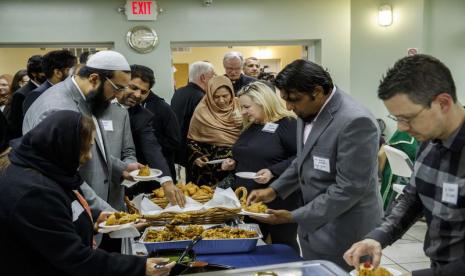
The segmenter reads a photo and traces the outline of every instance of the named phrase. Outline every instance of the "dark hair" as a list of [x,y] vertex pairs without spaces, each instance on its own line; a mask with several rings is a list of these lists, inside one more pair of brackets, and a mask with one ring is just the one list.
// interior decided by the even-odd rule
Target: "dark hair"
[[92,54],[91,52],[87,51],[83,52],[82,52],[79,57],[79,63],[82,64],[86,64],[87,61],[90,55],[91,54]]
[[455,85],[450,71],[442,62],[432,56],[421,54],[405,57],[397,61],[392,68],[390,68],[380,82],[378,90],[378,96],[381,100],[385,100],[389,99],[397,94],[406,94],[411,101],[426,107],[430,107],[431,103],[436,96],[441,93],[446,93],[450,95],[455,103],[457,99]]
[[32,79],[34,79],[32,73],[41,73],[43,72],[42,65],[42,61],[43,57],[40,55],[33,55],[28,59],[27,66],[27,72],[28,76]]
[[92,119],[90,117],[82,115],[80,122],[80,142],[81,140],[80,149],[80,159],[85,155],[86,155],[89,150],[91,150],[92,144],[92,135],[95,130],[95,126]]
[[332,80],[328,72],[319,65],[308,60],[298,59],[287,65],[276,77],[274,81],[275,86],[288,93],[302,92],[310,95],[311,96],[316,86],[322,86],[325,95],[331,93],[333,86]]
[[78,76],[82,78],[86,78],[90,76],[92,74],[98,74],[101,80],[104,81],[105,81],[105,77],[109,78],[109,79],[113,78],[114,74],[114,71],[108,70],[98,69],[86,66],[84,66],[80,68],[77,74]]
[[42,63],[43,72],[44,72],[47,78],[53,77],[54,69],[62,69],[69,68],[73,67],[76,63],[76,58],[70,51],[66,50],[58,50],[49,52],[43,56]]
[[149,88],[152,88],[155,83],[155,78],[153,70],[145,66],[141,65],[134,64],[130,66],[131,70],[131,79],[139,78],[143,81],[147,83],[149,83]]
[[24,69],[20,69],[22,70],[17,71],[13,78],[11,85],[11,91],[12,93],[19,89],[20,88],[19,83],[21,80],[22,82],[23,77],[27,75],[27,71]]

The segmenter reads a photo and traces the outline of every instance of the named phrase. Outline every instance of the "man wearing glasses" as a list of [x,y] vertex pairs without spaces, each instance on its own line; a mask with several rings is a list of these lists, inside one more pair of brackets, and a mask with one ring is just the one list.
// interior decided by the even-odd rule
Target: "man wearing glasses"
[[[128,109],[130,120],[131,130],[136,150],[137,159],[143,164],[147,164],[152,168],[159,168],[163,173],[158,181],[148,182],[141,182],[136,187],[132,187],[128,192],[132,195],[136,195],[140,193],[150,193],[161,185],[163,188],[167,199],[173,204],[177,204],[183,207],[185,202],[184,193],[174,185],[171,172],[169,165],[163,154],[162,147],[157,139],[153,125],[153,121],[157,120],[161,121],[160,118],[156,118],[153,113],[146,108],[141,104],[151,93],[151,89],[155,82],[154,72],[150,68],[140,65],[131,65],[131,80],[128,87],[121,93],[116,96],[118,102],[124,107]],[[177,127],[177,121],[174,117],[175,125],[165,125],[164,128],[173,128]]]
[[[118,94],[123,92],[128,85],[131,77],[129,65],[122,54],[112,51],[100,51],[90,58],[85,66],[80,69],[77,75],[69,78],[53,86],[43,93],[31,106],[25,115],[23,126],[23,133],[25,134],[49,115],[59,110],[73,110],[93,118],[96,127],[95,142],[92,148],[92,158],[80,168],[80,173],[85,181],[81,188],[93,212],[108,210],[125,210],[124,200],[124,190],[120,185],[122,178],[132,180],[129,172],[142,166],[136,162],[134,157],[122,161],[112,153],[119,150],[121,155],[122,144],[132,144],[132,137],[125,135],[124,138],[122,133],[130,133],[130,129],[128,116],[124,118],[116,118],[114,114],[107,110],[112,99]],[[124,129],[120,128],[119,120],[125,120]],[[128,153],[123,156],[136,155]]]
[[420,147],[410,182],[404,190],[404,194],[382,225],[368,234],[365,239],[353,245],[344,255],[346,262],[358,268],[360,256],[371,255],[375,268],[380,262],[382,248],[392,244],[405,233],[420,216],[425,215],[428,230],[426,234],[424,247],[425,253],[431,260],[431,268],[412,272],[413,275],[459,275],[465,268],[465,121],[465,109],[457,99],[455,85],[450,70],[441,62],[435,58],[427,55],[414,55],[400,60],[387,72],[378,89],[378,96],[384,103],[391,115],[389,117],[395,120],[400,131],[405,131],[423,143]]
[[229,78],[233,84],[235,94],[244,86],[252,82],[258,80],[243,74],[242,70],[244,63],[244,59],[241,53],[233,51],[225,54],[223,60],[223,64],[225,71],[225,76]]

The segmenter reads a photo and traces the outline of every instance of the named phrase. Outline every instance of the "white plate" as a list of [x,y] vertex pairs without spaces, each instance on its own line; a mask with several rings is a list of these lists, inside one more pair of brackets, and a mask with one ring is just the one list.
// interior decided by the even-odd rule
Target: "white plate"
[[[386,268],[392,275],[397,276],[403,275],[401,274],[403,273],[395,269],[388,267],[386,267],[382,266],[385,268]],[[352,276],[358,276],[358,272],[355,269],[350,272],[350,275]]]
[[149,175],[151,176],[138,176],[139,170],[139,169],[132,171],[129,173],[135,180],[140,181],[151,181],[153,180],[162,174],[162,171],[157,169],[150,169],[151,174]]
[[247,211],[243,209],[242,209],[240,213],[241,214],[251,216],[266,218],[270,216],[270,214],[264,213],[256,213]]
[[217,164],[221,163],[227,159],[215,159],[217,160],[212,160],[204,163],[208,164]]
[[134,224],[134,222],[132,222],[124,224],[109,225],[109,226],[106,225],[106,221],[105,221],[99,224],[99,226],[100,228],[112,230],[110,229],[118,229],[123,228],[130,225]]
[[238,172],[236,173],[235,174],[235,175],[241,178],[248,179],[255,179],[259,178],[256,174],[256,172]]

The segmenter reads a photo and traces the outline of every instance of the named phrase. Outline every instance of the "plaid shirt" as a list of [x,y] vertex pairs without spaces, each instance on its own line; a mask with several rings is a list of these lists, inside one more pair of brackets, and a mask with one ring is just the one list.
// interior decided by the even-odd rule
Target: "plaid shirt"
[[[437,140],[423,143],[419,151],[410,182],[404,190],[404,195],[389,215],[380,226],[366,236],[379,241],[383,247],[391,244],[402,236],[421,214],[425,216],[428,228],[425,239],[424,248],[425,254],[432,260],[432,268],[425,270],[414,272],[413,275],[456,275],[460,271],[465,271],[465,135],[465,123],[457,131],[446,140],[441,141]],[[450,203],[455,197],[451,200],[443,200],[443,185],[453,184],[458,187],[456,204]]]

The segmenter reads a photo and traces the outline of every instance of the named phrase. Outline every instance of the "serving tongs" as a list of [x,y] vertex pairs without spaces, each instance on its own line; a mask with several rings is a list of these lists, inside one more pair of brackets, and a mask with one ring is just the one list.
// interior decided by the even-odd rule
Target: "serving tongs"
[[[200,235],[196,235],[187,246],[178,259],[176,263],[182,263],[182,261],[187,255],[189,251],[193,249],[193,248],[199,241],[203,239],[204,238]],[[224,224],[218,224],[204,229],[204,231],[212,229],[222,228],[226,225]]]

